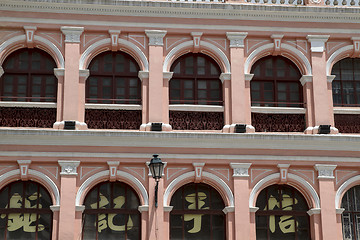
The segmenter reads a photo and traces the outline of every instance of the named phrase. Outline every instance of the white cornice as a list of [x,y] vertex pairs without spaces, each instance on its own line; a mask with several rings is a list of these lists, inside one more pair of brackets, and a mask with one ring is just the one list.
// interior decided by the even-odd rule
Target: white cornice
[[278,21],[311,22],[360,23],[360,9],[355,7],[353,8],[341,8],[334,14],[335,7],[331,6],[327,7],[285,6],[276,6],[253,4],[247,4],[215,3],[213,4],[197,2],[169,2],[149,1],[104,1],[101,5],[88,1],[81,1],[81,3],[54,3],[49,0],[45,0],[40,2],[32,1],[23,1],[3,0],[0,4],[0,9],[9,11],[36,12],[65,13],[97,15],[131,16],[184,18],[196,18],[213,19],[266,20]]

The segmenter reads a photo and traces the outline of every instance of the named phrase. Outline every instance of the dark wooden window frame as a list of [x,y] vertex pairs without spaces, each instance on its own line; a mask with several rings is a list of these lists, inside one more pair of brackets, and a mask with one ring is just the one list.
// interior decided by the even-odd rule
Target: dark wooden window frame
[[[335,78],[332,83],[333,99],[333,103],[335,107],[360,107],[360,78],[356,79],[355,69],[355,61],[359,62],[360,65],[360,59],[356,58],[346,58],[339,61],[333,66],[332,75],[336,75]],[[342,64],[345,61],[343,60],[348,61],[346,60],[351,60],[352,76],[353,80],[343,80],[342,77],[342,71],[344,71]],[[343,86],[345,82],[348,83],[352,83],[353,97],[354,104],[347,103],[346,104],[345,99]],[[339,94],[341,98],[341,103],[335,103],[335,100],[334,83],[336,83],[340,84],[340,92]],[[334,72],[335,68],[338,68],[339,74],[335,74]],[[359,85],[358,87],[355,85]]]
[[[307,209],[301,210],[260,210],[260,209],[256,211],[256,216],[268,216],[266,217],[275,216],[294,216],[296,220],[297,215],[298,216],[307,217],[308,221],[308,226],[307,230],[308,234],[310,240],[311,231],[310,226],[310,220],[309,216],[306,212],[310,209],[307,206]],[[294,199],[295,193],[299,193],[297,194],[302,197],[304,202],[306,202],[305,198],[302,195],[299,191],[292,187],[287,185],[271,185],[261,191],[259,195],[258,196],[258,200],[264,190],[265,192],[266,190],[266,201],[268,201],[269,197],[269,189],[273,188],[277,188],[278,192],[285,188],[293,190],[292,191],[292,202],[294,202]],[[267,239],[270,240],[270,229],[267,220]],[[296,223],[295,225],[295,239],[297,240],[298,238],[298,231]],[[256,219],[256,229],[265,229],[259,227]],[[282,201],[279,201],[280,205],[280,208],[282,208]],[[258,208],[258,203],[256,205]]]
[[[260,88],[259,93],[260,97],[260,101],[254,101],[252,95],[251,100],[253,106],[285,107],[303,107],[303,90],[302,86],[300,82],[301,74],[297,67],[293,62],[288,59],[284,57],[276,56],[268,56],[260,59],[252,66],[251,73],[253,73],[258,66],[260,69],[260,74],[255,73],[253,78],[251,81],[251,96],[255,91],[253,87],[255,83],[260,83]],[[278,88],[279,83],[286,83],[286,101],[277,101],[279,93]],[[272,89],[271,91],[273,96],[272,101],[265,101],[264,93],[266,92],[264,85],[267,83],[272,83]],[[290,83],[296,83],[298,87],[298,91],[297,92],[299,97],[297,101],[290,100],[291,93],[295,91],[290,90]],[[284,76],[278,76],[278,70],[277,59],[282,59],[285,63]],[[272,61],[272,76],[266,76],[266,61]],[[297,76],[292,76],[290,73],[291,69],[297,70]]]
[[[0,79],[0,101],[15,101],[38,102],[56,102],[57,96],[57,80],[54,74],[54,68],[56,68],[56,64],[52,57],[47,53],[41,50],[35,48],[33,49],[24,48],[16,51],[12,53],[8,56],[4,62],[3,67],[4,73]],[[33,96],[34,92],[32,88],[37,85],[34,82],[34,77],[41,77],[40,90],[40,96]],[[39,69],[33,69],[33,61],[36,62],[32,55],[36,54],[40,54],[40,64]],[[25,86],[26,89],[25,96],[18,96],[18,86]],[[5,86],[5,79],[11,75],[14,79],[11,84]],[[26,61],[20,61],[20,55],[27,51],[28,55]],[[47,87],[53,87],[53,94],[47,94],[46,91]],[[20,85],[18,81],[20,77],[26,78],[25,83]],[[27,68],[22,68],[19,66],[21,62],[27,62]],[[6,86],[10,87],[11,85],[12,91],[10,92],[5,92]],[[47,83],[47,79],[45,79],[50,77],[53,79],[52,83]],[[13,67],[9,67],[8,64],[13,60]]]
[[[43,214],[49,214],[50,216],[50,223],[49,230],[50,240],[52,236],[53,211],[49,208],[39,208],[39,197],[38,199],[35,208],[25,208],[25,197],[26,185],[30,183],[37,185],[37,192],[40,193],[40,189],[42,189],[44,193],[48,193],[48,198],[51,200],[50,194],[48,192],[42,185],[36,182],[30,181],[15,181],[17,182],[12,182],[4,187],[0,192],[0,193],[6,189],[7,189],[8,193],[8,198],[7,203],[9,207],[10,205],[10,201],[11,197],[10,195],[11,191],[11,187],[15,184],[19,183],[19,182],[23,184],[22,201],[22,207],[20,208],[5,208],[7,209],[0,208],[0,215],[5,214],[6,214],[6,218],[7,220],[9,214],[16,213],[22,213],[37,214],[36,220],[36,232],[35,234],[36,236],[34,240],[38,240],[38,226],[39,222],[38,220],[40,216],[38,215]],[[7,238],[7,224],[5,227],[5,233],[4,240],[8,239]],[[40,240],[44,240],[46,239],[42,239]]]
[[[183,186],[177,190],[174,194],[174,196],[176,192],[181,191],[182,200],[182,204],[181,209],[176,209],[176,208],[173,203],[169,204],[174,207],[172,211],[171,210],[170,215],[180,215],[182,216],[185,214],[196,214],[209,215],[211,216],[216,215],[220,215],[224,216],[224,221],[223,225],[224,233],[224,238],[222,239],[226,239],[226,219],[222,209],[211,209],[211,202],[212,191],[219,193],[214,188],[209,185],[201,183],[190,183]],[[206,186],[209,190],[210,194],[209,198],[210,198],[209,202],[210,206],[209,207],[210,209],[199,209],[198,202],[199,201],[195,201],[196,207],[196,209],[185,209],[185,200],[184,189],[189,186],[194,188],[196,193],[195,198],[196,200],[198,197],[198,187],[199,185]],[[184,227],[184,222],[183,220],[182,229],[182,239],[185,240],[184,235],[185,228]],[[208,240],[219,240],[217,239],[213,239],[213,230],[212,226],[210,227],[211,231],[211,238]],[[171,220],[171,216],[170,217],[170,240],[171,238],[171,231],[172,227]]]
[[[113,202],[109,200],[109,203],[111,207],[106,209],[102,208],[99,208],[99,204],[97,204],[97,208],[95,209],[90,209],[86,208],[83,213],[83,220],[85,220],[85,215],[96,215],[96,224],[95,229],[98,229],[98,218],[99,214],[126,214],[127,216],[131,215],[129,214],[138,215],[139,223],[138,221],[139,231],[139,236],[138,240],[141,240],[141,215],[137,208],[136,209],[132,209],[126,208],[128,206],[128,202],[126,198],[125,199],[125,204],[124,202],[125,208],[118,209],[114,208],[113,207]],[[125,196],[127,196],[127,191],[132,191],[137,198],[140,206],[140,200],[134,189],[133,189],[128,185],[124,183],[118,182],[104,182],[98,184],[91,189],[88,193],[84,200],[84,204],[85,203],[87,198],[90,194],[93,191],[97,191],[97,203],[99,203],[100,195],[100,188],[102,185],[109,184],[111,189],[110,198],[113,199],[114,189],[114,184],[122,184],[125,188]],[[97,230],[96,233],[96,240],[98,240],[99,236],[98,237],[99,234]],[[125,235],[127,235],[127,230],[125,230]],[[82,235],[85,232],[83,231],[82,231]],[[84,224],[83,227],[84,229]],[[83,235],[82,237],[83,240]]]
[[[356,185],[348,190],[344,195],[342,199],[341,205],[342,206],[340,207],[345,209],[341,216],[342,216],[342,228],[344,228],[344,219],[343,219],[345,214],[349,214],[349,215],[352,220],[352,240],[356,240],[360,239],[360,236],[357,235],[356,226],[356,216],[360,216],[360,211],[355,211],[354,206],[354,204],[356,204],[354,197],[354,192],[350,192],[353,191],[355,191],[356,187],[358,190],[360,187],[360,185]],[[345,206],[344,207],[346,198],[350,198],[351,204],[352,209],[347,209]]]
[[[138,77],[138,73],[140,69],[136,61],[128,54],[120,51],[116,52],[107,51],[100,54],[93,59],[89,65],[90,75],[86,82],[86,103],[114,104],[141,104],[141,82]],[[103,81],[98,80],[96,85],[90,86],[90,83],[93,78],[110,78],[111,80],[110,88],[111,88],[111,98],[103,98]],[[120,96],[116,92],[118,87],[116,81],[117,78],[121,78],[125,79],[125,93],[123,98],[117,96]],[[116,55],[121,55],[125,58],[124,65],[124,71],[116,71]],[[131,98],[130,89],[131,89],[130,82],[131,79],[137,79],[137,83],[136,90],[136,98]],[[111,55],[112,61],[112,70],[108,72],[104,70],[105,64],[105,58],[107,55]],[[97,97],[90,97],[90,87],[97,87]],[[98,71],[92,70],[92,66],[98,60]],[[132,64],[136,67],[136,71],[132,72],[130,70],[130,65]]]
[[[169,85],[170,104],[192,104],[199,105],[197,104],[208,105],[223,105],[222,94],[222,84],[219,78],[221,71],[217,63],[210,57],[206,55],[202,54],[193,53],[189,53],[182,56],[175,61],[172,65],[170,71],[174,73]],[[200,90],[202,90],[198,88],[198,82],[206,80],[206,89],[202,89],[206,91],[206,99],[199,99],[198,92]],[[205,65],[204,74],[198,74],[198,57],[202,57],[205,58]],[[192,66],[192,74],[186,74],[186,59],[192,58],[193,65]],[[193,90],[193,99],[185,99],[185,90]],[[211,99],[211,91],[217,91],[219,97],[216,99]],[[185,88],[185,81],[187,80],[192,81],[192,88]],[[180,91],[180,98],[175,98],[172,90],[176,90],[175,89]],[[211,74],[211,64],[216,68],[218,74]],[[174,72],[174,68],[180,63],[180,73]],[[218,88],[211,89],[211,83],[214,82],[220,87]],[[174,88],[174,82],[179,80],[180,88]]]

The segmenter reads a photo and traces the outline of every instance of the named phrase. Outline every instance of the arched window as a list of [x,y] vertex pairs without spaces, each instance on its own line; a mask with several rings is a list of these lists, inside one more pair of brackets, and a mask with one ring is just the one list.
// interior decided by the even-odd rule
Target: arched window
[[126,184],[119,182],[105,182],[97,185],[88,193],[85,199],[85,207],[83,219],[83,230],[82,232],[84,240],[103,239],[124,239],[139,240],[141,239],[140,216],[138,209],[140,202],[134,190]]
[[89,103],[118,104],[141,104],[141,83],[138,77],[139,67],[136,61],[129,55],[123,52],[105,52],[100,54],[93,59],[89,65],[90,75],[86,82],[86,102]]
[[190,183],[178,189],[174,194],[171,200],[171,206],[173,206],[173,210],[171,211],[170,226],[170,239],[175,240],[186,240],[190,239],[203,240],[226,240],[225,225],[225,216],[222,211],[224,208],[224,203],[218,192],[213,188],[208,185],[199,183]]
[[54,68],[56,68],[56,64],[52,57],[44,51],[35,48],[33,49],[21,49],[14,52],[7,57],[3,65],[4,74],[0,79],[0,100],[3,101],[44,102],[56,102],[57,90],[57,80],[54,74]]
[[348,190],[345,194],[342,199],[341,208],[345,209],[343,213],[342,214],[342,221],[343,239],[346,240],[356,240],[360,239],[360,185],[357,185]]
[[0,195],[0,239],[8,240],[13,239],[23,239],[46,240],[50,240],[52,235],[52,212],[49,207],[52,203],[49,193],[40,184],[30,181],[19,181],[11,183],[1,190]]
[[305,199],[295,188],[284,185],[272,185],[261,191],[257,199],[256,205],[259,209],[256,213],[256,240],[276,240],[280,239],[293,240],[310,240],[310,236],[309,217],[307,213],[309,209]]
[[219,78],[221,71],[216,62],[211,58],[203,54],[190,53],[181,57],[174,62],[171,68],[173,75],[172,79],[170,81],[170,104],[189,104],[212,105],[223,105],[222,96],[222,84]]
[[255,75],[251,81],[251,98],[252,106],[281,107],[303,107],[303,99],[302,86],[300,82],[301,75],[295,64],[286,58],[278,56],[269,56],[261,59],[254,64],[251,71]]
[[346,58],[336,63],[333,67],[331,74],[336,76],[332,83],[333,99],[334,106],[341,106],[360,107],[360,59],[356,58]]

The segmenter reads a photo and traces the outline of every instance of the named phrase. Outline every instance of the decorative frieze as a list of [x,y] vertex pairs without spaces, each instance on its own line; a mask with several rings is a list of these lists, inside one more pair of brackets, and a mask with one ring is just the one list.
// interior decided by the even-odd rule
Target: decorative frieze
[[31,160],[19,160],[17,161],[19,165],[20,171],[21,180],[25,181],[28,180],[28,170],[30,163],[31,165]]
[[80,37],[84,30],[84,28],[82,27],[75,27],[65,26],[60,28],[62,32],[65,36],[65,43],[80,43]]
[[80,162],[81,161],[73,161],[63,160],[59,160],[58,163],[61,167],[61,170],[60,175],[77,175],[77,167],[79,166]]
[[318,172],[318,179],[334,179],[334,169],[338,166],[336,165],[329,165],[319,164],[315,164],[315,168]]
[[163,46],[163,39],[167,32],[168,31],[160,30],[145,30],[145,32],[149,39],[149,46]]
[[311,45],[311,52],[324,52],[325,50],[325,41],[326,43],[330,36],[331,35],[308,35],[307,38]]
[[233,177],[249,177],[249,175],[248,171],[251,165],[251,163],[230,163],[230,165],[233,170]]
[[246,32],[227,32],[226,35],[227,37],[230,41],[230,48],[244,48],[244,40],[247,36],[248,33]]

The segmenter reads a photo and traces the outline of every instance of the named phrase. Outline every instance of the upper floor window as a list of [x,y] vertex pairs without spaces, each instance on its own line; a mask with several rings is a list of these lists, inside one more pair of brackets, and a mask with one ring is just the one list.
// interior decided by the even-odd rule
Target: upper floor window
[[19,239],[50,240],[52,235],[52,212],[50,208],[52,202],[49,193],[40,184],[30,181],[19,181],[11,183],[1,190],[0,195],[0,239],[8,240]]
[[170,104],[188,104],[211,105],[223,105],[222,96],[222,84],[219,78],[221,71],[216,62],[211,58],[203,54],[190,53],[181,57],[174,62],[170,70],[174,73],[170,83]]
[[342,223],[343,239],[346,240],[356,240],[360,238],[360,185],[357,185],[348,190],[344,195],[342,199],[341,205],[342,206],[340,207],[345,209],[343,213],[342,214]]
[[256,240],[273,240],[277,239],[296,240],[310,240],[310,231],[309,216],[307,212],[309,209],[305,199],[295,188],[284,185],[272,185],[261,191],[257,198],[256,207],[260,208],[256,213]]
[[101,239],[116,239],[137,240],[141,240],[140,213],[138,209],[140,202],[134,190],[126,184],[119,182],[105,182],[99,184],[92,189],[87,195],[84,202],[85,208],[83,218],[83,230],[82,232],[84,240]]
[[89,65],[90,75],[86,82],[86,102],[89,103],[116,104],[141,104],[141,83],[138,77],[139,67],[136,61],[128,54],[121,52],[105,52],[100,54],[93,59]]
[[360,59],[356,58],[346,58],[336,63],[333,67],[331,74],[336,76],[332,83],[333,98],[333,102],[334,106],[339,106],[360,107]]
[[42,102],[56,102],[57,90],[57,80],[54,74],[54,68],[56,68],[56,64],[52,57],[44,51],[35,48],[33,49],[21,49],[14,52],[7,57],[3,65],[4,74],[0,79],[0,101]]
[[200,183],[190,183],[178,189],[174,194],[171,200],[171,206],[173,206],[173,210],[171,211],[170,224],[170,240],[185,240],[189,239],[204,240],[226,240],[225,225],[225,216],[222,211],[225,206],[223,201],[219,193],[215,189],[208,185]]
[[269,56],[261,59],[254,64],[251,71],[255,75],[251,81],[251,98],[252,106],[279,107],[303,107],[303,101],[302,86],[300,82],[301,75],[295,64],[286,58],[278,56]]

